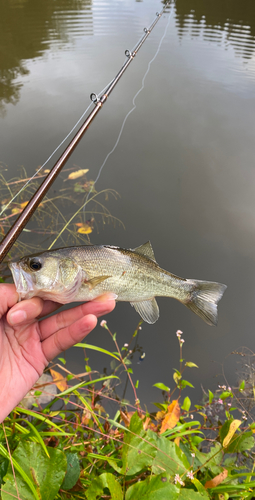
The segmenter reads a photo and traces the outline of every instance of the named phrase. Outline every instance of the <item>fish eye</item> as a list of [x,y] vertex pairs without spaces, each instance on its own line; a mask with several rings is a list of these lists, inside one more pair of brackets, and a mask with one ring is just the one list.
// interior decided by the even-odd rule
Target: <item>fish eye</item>
[[37,271],[41,269],[42,268],[42,264],[38,258],[32,258],[29,263],[29,266],[33,271]]

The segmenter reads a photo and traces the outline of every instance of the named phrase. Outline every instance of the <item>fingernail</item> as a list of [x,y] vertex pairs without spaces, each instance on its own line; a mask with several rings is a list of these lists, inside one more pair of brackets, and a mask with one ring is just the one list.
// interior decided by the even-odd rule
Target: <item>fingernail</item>
[[12,324],[17,324],[22,322],[26,320],[27,319],[27,315],[25,311],[23,310],[17,310],[19,311],[15,311],[9,314],[9,322]]
[[105,302],[107,300],[116,300],[118,296],[119,295],[117,295],[113,293],[106,293],[106,294],[99,296],[94,299],[94,301],[103,302]]

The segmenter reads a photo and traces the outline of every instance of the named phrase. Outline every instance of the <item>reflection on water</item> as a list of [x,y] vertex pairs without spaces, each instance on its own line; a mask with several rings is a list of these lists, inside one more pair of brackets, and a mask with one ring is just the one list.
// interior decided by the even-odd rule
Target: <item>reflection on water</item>
[[[80,37],[96,35],[104,35],[116,30],[116,19],[120,28],[126,26],[132,9],[132,2],[125,2],[120,14],[116,7],[111,9],[107,2],[87,0],[45,0],[41,2],[35,2],[31,0],[15,0],[8,2],[0,2],[0,109],[4,110],[4,103],[10,103],[14,104],[18,101],[22,84],[22,77],[28,73],[25,61],[42,57],[45,51],[68,50],[75,40]],[[206,2],[199,0],[176,0],[175,7],[175,20],[180,38],[189,35],[193,38],[202,35],[205,40],[226,46],[232,45],[237,55],[241,56],[245,59],[251,59],[255,51],[255,5],[251,2],[212,0]],[[139,21],[129,18],[132,23]]]
[[80,13],[83,9],[87,15],[82,19],[83,35],[87,32],[91,34],[93,30],[92,25],[92,17],[89,13],[91,9],[91,0],[57,0],[53,2],[50,0],[45,0],[42,2],[35,2],[32,0],[15,1],[1,2],[0,9],[0,111],[4,103],[11,103],[15,104],[19,98],[19,91],[22,84],[22,76],[28,73],[26,66],[26,61],[40,57],[57,41],[58,45],[65,44],[69,41],[70,33],[76,23],[80,24]]
[[202,30],[205,39],[213,42],[224,43],[226,47],[230,44],[235,48],[236,53],[246,59],[250,59],[254,55],[255,49],[255,6],[254,2],[241,2],[237,0],[228,1],[224,0],[207,0],[206,2],[198,0],[176,0],[176,23],[181,37],[190,32],[192,37],[199,36]]

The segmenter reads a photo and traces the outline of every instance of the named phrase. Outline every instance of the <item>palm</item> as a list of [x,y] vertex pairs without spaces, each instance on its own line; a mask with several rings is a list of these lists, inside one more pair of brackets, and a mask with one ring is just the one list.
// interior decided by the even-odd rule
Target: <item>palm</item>
[[[21,400],[32,387],[41,375],[48,363],[62,351],[67,349],[84,338],[96,325],[98,317],[111,311],[115,305],[115,301],[110,297],[102,297],[68,310],[63,311],[44,319],[41,319],[61,306],[51,301],[44,301],[37,297],[17,303],[18,297],[14,285],[0,284],[0,376],[1,380],[0,407],[0,422]],[[19,317],[25,311],[26,319]],[[1,409],[1,405],[5,401],[5,408]]]

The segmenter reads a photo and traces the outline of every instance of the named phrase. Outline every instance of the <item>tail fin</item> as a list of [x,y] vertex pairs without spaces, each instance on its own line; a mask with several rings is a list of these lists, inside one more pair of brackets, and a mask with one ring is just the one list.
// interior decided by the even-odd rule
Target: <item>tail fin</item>
[[186,280],[194,285],[191,292],[189,301],[184,304],[208,324],[212,326],[216,326],[218,318],[217,309],[217,305],[219,301],[222,297],[224,292],[227,287],[226,285],[220,283],[204,281],[194,280]]

